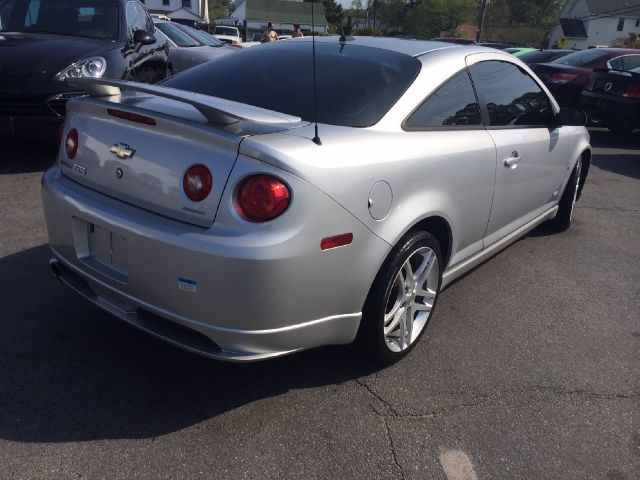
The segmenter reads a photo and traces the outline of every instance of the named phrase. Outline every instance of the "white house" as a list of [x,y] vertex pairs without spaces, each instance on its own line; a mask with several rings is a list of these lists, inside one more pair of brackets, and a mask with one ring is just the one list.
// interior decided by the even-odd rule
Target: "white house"
[[199,22],[209,23],[208,4],[208,0],[141,0],[150,13],[163,14],[172,19],[189,20]]
[[627,38],[631,32],[640,34],[640,0],[567,0],[560,11],[560,25],[554,28],[550,36],[550,46],[564,37],[567,39],[566,48],[584,49],[593,46],[609,46],[617,39],[623,37]]

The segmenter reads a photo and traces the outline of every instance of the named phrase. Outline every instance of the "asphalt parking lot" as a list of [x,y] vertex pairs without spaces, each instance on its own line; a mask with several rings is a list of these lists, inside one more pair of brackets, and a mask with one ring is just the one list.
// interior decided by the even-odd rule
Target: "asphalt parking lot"
[[409,357],[390,368],[377,371],[366,366],[349,347],[325,348],[259,364],[232,365],[201,358],[162,343],[110,317],[57,282],[46,265],[49,258],[39,192],[40,174],[54,159],[50,152],[32,145],[4,146],[0,159],[0,479],[241,478],[591,479],[628,480],[640,478],[640,135],[620,136],[600,130],[592,131],[594,154],[590,175],[571,230],[557,236],[542,226],[444,291],[427,333]]

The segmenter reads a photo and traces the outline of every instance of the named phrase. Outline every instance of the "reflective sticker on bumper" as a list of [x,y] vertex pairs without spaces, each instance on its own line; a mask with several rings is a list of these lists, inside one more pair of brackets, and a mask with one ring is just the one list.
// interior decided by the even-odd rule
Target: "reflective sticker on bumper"
[[178,289],[186,292],[193,293],[197,293],[197,283],[196,281],[184,278],[178,278]]

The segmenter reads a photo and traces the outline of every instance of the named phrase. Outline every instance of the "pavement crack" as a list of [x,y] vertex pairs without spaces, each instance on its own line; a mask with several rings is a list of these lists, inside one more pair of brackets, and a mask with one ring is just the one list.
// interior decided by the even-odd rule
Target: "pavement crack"
[[640,212],[640,208],[636,208],[614,207],[599,207],[580,205],[576,205],[576,207],[574,208],[581,209],[587,209],[599,211],[611,211],[632,212]]
[[388,418],[385,416],[381,416],[382,421],[385,434],[388,442],[391,455],[396,466],[400,474],[400,477],[404,480],[406,477],[404,470],[398,459],[394,442],[390,430],[388,422]]
[[[399,416],[397,410],[391,405],[392,404],[376,392],[365,382],[358,378],[356,378],[355,381],[357,384],[365,388],[366,391],[377,400],[385,406],[392,416],[397,417]],[[372,406],[377,415],[384,416],[374,406]]]

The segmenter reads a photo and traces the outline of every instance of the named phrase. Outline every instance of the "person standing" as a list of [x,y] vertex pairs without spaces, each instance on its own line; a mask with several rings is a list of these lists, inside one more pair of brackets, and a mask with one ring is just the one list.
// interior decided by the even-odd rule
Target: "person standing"
[[299,24],[294,24],[293,35],[292,33],[292,38],[299,38],[304,37]]
[[274,30],[272,22],[269,22],[266,30],[263,36],[263,42],[270,42],[278,40],[278,36],[276,31]]

